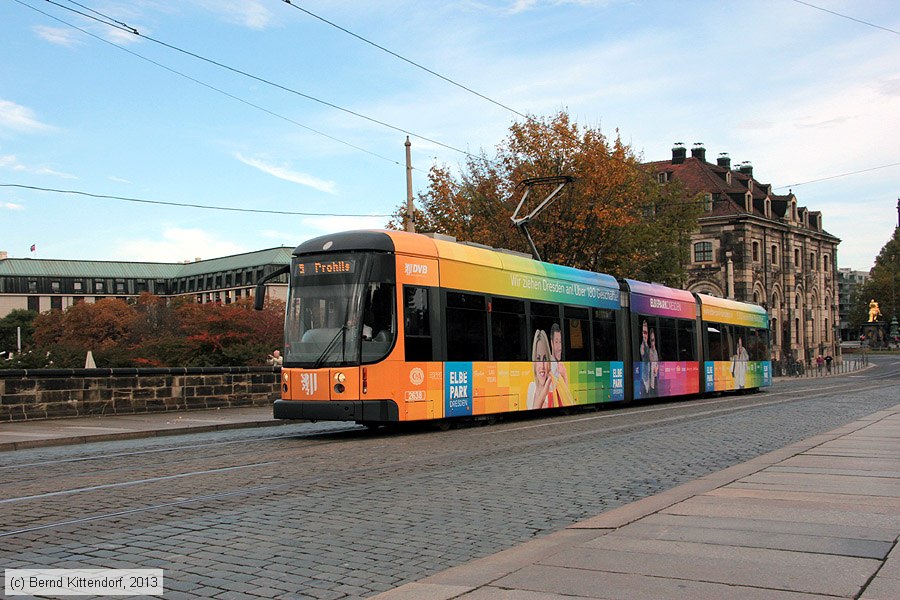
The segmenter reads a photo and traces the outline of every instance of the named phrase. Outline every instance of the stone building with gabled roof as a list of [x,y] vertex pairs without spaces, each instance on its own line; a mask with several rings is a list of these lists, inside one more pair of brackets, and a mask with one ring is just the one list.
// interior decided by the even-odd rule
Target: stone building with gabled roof
[[[61,260],[24,258],[8,258],[5,252],[0,252],[0,318],[17,309],[28,309],[40,312],[65,309],[80,302],[90,302],[109,297],[127,299],[148,292],[164,297],[191,296],[199,303],[214,302],[228,303],[253,296],[256,281],[290,262],[293,248],[279,247],[212,259],[181,263]],[[286,299],[287,281],[285,274],[269,283],[267,290],[271,297]]]
[[772,353],[776,360],[793,358],[804,361],[823,355],[837,356],[840,351],[836,251],[841,240],[823,229],[822,214],[798,205],[796,196],[790,191],[786,195],[774,194],[771,186],[754,179],[752,165],[746,161],[733,168],[727,154],[721,153],[714,164],[706,161],[706,148],[696,143],[689,154],[683,144],[675,144],[671,159],[644,164],[661,185],[678,180],[692,196],[700,193],[705,209],[699,220],[699,229],[692,235],[690,264],[686,265],[688,277],[685,283],[688,290],[759,304],[767,309],[770,318]]

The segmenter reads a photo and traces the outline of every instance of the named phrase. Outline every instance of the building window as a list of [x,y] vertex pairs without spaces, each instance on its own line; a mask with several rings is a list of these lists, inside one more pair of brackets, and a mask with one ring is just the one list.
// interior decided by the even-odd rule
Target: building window
[[40,311],[40,301],[38,296],[27,296],[27,309],[31,311],[38,312]]
[[660,172],[657,176],[658,180],[658,183],[662,184],[667,183],[668,179],[668,173],[664,172]]
[[800,250],[796,248],[794,250],[794,258],[795,268],[800,269],[801,267]]
[[95,280],[94,284],[94,288],[95,292],[100,292],[104,291],[104,282],[100,280]]
[[823,261],[824,271],[829,272],[831,268],[830,265],[830,260],[829,255],[825,254],[823,256]]
[[59,293],[60,291],[60,282],[58,281],[52,281],[51,284],[51,289],[52,293]]
[[50,296],[50,302],[51,310],[58,311],[62,310],[62,296]]
[[755,241],[753,242],[752,243],[752,259],[755,263],[759,261],[759,242]]
[[710,262],[713,260],[712,253],[713,247],[712,242],[699,242],[694,245],[694,262]]
[[78,292],[82,291],[82,282],[78,281],[74,281],[76,282],[73,282],[73,287],[74,291]]
[[28,292],[31,293],[36,293],[37,291],[37,281],[35,280],[29,280],[28,283]]
[[817,265],[816,256],[815,252],[811,252],[810,255],[810,270],[814,270],[813,271],[817,270]]
[[704,195],[704,208],[706,212],[711,212],[713,208],[713,198],[712,194],[708,193]]

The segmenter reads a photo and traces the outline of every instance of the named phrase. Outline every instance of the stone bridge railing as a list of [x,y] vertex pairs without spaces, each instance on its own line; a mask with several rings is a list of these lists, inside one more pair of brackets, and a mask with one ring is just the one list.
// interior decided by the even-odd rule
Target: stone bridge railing
[[80,416],[157,412],[243,406],[261,406],[270,404],[279,397],[280,367],[259,367],[136,368],[50,369],[0,370],[0,422]]

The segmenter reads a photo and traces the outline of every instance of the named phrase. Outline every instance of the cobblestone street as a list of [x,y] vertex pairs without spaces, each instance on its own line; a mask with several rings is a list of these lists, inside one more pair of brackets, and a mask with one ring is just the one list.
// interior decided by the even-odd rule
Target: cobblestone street
[[0,456],[2,487],[2,562],[5,568],[164,568],[166,598],[215,597],[355,598],[368,596],[495,552],[840,425],[898,402],[897,386],[884,376],[886,366],[858,375],[831,379],[780,381],[766,393],[673,403],[649,404],[542,419],[509,420],[493,426],[471,426],[444,432],[417,430],[372,433],[336,424],[308,424],[5,453]]

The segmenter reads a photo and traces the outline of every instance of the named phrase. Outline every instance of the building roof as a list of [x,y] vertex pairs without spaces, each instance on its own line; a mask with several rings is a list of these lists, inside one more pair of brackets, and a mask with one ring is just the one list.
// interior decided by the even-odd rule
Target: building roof
[[63,277],[88,278],[166,279],[171,279],[232,270],[237,270],[271,264],[281,265],[290,263],[292,248],[280,247],[189,263],[165,263],[110,261],[93,261],[17,258],[0,259],[0,276]]
[[[796,197],[790,192],[786,195],[773,194],[771,185],[760,182],[753,177],[752,168],[748,163],[741,164],[735,169],[731,168],[730,159],[725,159],[723,164],[707,162],[705,158],[705,148],[694,148],[689,157],[684,148],[673,148],[673,159],[643,163],[653,173],[667,173],[668,179],[682,182],[689,194],[707,193],[712,195],[713,202],[712,209],[706,216],[723,216],[749,214],[766,219],[766,199],[770,204],[770,219],[789,219],[791,206],[796,202]],[[816,227],[820,211],[809,211],[804,207],[798,207],[798,214],[808,213],[810,228],[827,235],[832,235]],[[745,202],[748,192],[751,197],[750,211],[746,207]],[[683,158],[675,159],[676,153],[681,153]]]

